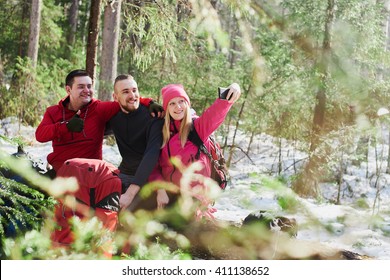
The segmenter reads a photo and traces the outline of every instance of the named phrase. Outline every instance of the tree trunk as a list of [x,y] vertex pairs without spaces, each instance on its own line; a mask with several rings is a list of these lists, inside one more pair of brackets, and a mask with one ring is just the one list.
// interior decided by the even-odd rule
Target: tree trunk
[[2,57],[0,53],[0,84],[2,85],[6,84],[4,82],[4,67]]
[[41,12],[42,4],[42,0],[32,0],[30,19],[30,31],[29,36],[28,53],[28,57],[31,59],[33,68],[34,67],[36,67],[38,56],[39,40],[40,26]]
[[[385,50],[388,51],[390,50],[390,17],[389,12],[386,8],[383,14],[387,15],[385,25],[385,35],[386,41],[385,46]],[[390,149],[388,149],[387,162],[386,174],[390,174]],[[390,133],[389,135],[389,142],[390,140]],[[378,4],[381,4],[382,1],[378,1],[381,2]],[[368,146],[367,149],[368,151]]]
[[245,99],[241,106],[236,122],[232,142],[229,153],[228,159],[225,166],[230,167],[233,156],[235,145],[235,141],[239,125],[239,121],[243,113],[245,105],[245,101],[246,101]]
[[[364,135],[365,136],[360,136],[358,140],[357,145],[355,152],[355,159],[352,160],[352,164],[356,166],[360,167],[360,166],[362,162],[366,162],[368,163],[369,141],[369,137]],[[389,161],[390,159],[390,153],[389,155]]]
[[232,159],[235,146],[235,140],[239,126],[239,122],[241,118],[244,111],[245,104],[250,90],[250,87],[247,88],[249,89],[245,89],[244,92],[244,96],[240,98],[244,98],[244,100],[242,104],[239,112],[237,118],[235,126],[234,135],[233,134],[232,144],[230,148],[228,159],[226,163],[226,166],[229,167],[231,167],[230,166]]
[[253,142],[254,138],[256,134],[255,135],[255,130],[253,130],[252,129],[250,138],[247,148],[246,153],[249,154],[251,150],[251,146]]
[[232,119],[231,115],[229,115],[227,120],[227,122],[225,118],[225,124],[226,130],[224,132],[225,137],[224,137],[222,149],[223,149],[224,152],[225,150],[225,149],[228,145],[228,141]]
[[26,2],[28,1],[24,1],[21,3],[22,7],[21,22],[21,27],[19,35],[20,40],[19,41],[19,56],[21,57],[25,57],[27,52],[26,45],[28,48],[28,44],[26,38],[27,37],[25,33],[27,32],[26,28],[24,27],[26,26],[25,22],[26,20],[29,21],[29,16],[31,12],[29,3]]
[[[386,174],[390,174],[390,149],[389,147],[387,157],[387,161]],[[390,142],[390,134],[389,132],[388,139]],[[388,143],[390,143],[389,141]]]
[[178,22],[182,22],[188,18],[191,14],[191,10],[192,10],[191,4],[189,0],[180,0],[182,1],[177,1],[176,12],[177,16],[177,20]]
[[239,35],[239,25],[237,19],[234,15],[233,12],[232,14],[229,18],[228,27],[229,25],[229,34],[231,34],[230,39],[230,45],[228,58],[229,62],[230,68],[233,69],[237,59],[237,55],[239,47],[237,44],[237,38]]
[[278,137],[278,176],[280,176],[283,170],[281,169],[283,169],[282,154],[282,138],[280,137]]
[[321,60],[319,63],[320,72],[322,73],[320,83],[320,87],[316,96],[316,103],[314,113],[311,139],[309,160],[305,167],[303,172],[299,175],[298,179],[294,182],[293,187],[294,191],[300,195],[306,197],[318,197],[320,193],[318,184],[322,166],[327,163],[324,155],[316,149],[321,145],[321,138],[323,131],[325,117],[326,105],[327,100],[325,83],[329,75],[329,59],[331,47],[331,29],[334,19],[335,5],[334,0],[328,0],[327,15],[325,24],[324,37],[322,48],[322,53]]
[[69,23],[69,29],[67,39],[68,44],[71,48],[74,45],[76,40],[75,41],[76,36],[78,19],[79,4],[79,0],[72,0],[72,3],[69,10],[69,15],[68,19]]
[[100,72],[99,99],[102,100],[112,100],[112,88],[114,80],[117,74],[118,48],[118,43],[120,28],[120,18],[121,6],[122,0],[114,0],[108,2],[105,8],[104,15],[103,41],[102,53],[100,63],[101,67]]
[[87,49],[86,66],[86,70],[89,74],[93,81],[95,81],[96,75],[97,56],[98,40],[99,30],[100,18],[101,0],[92,0],[91,2],[89,22],[88,30]]

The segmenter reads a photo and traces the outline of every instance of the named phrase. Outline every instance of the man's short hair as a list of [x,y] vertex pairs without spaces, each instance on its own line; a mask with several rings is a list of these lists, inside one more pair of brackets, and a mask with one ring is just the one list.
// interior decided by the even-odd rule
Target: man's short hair
[[120,74],[122,75],[118,75],[115,80],[114,85],[114,87],[116,83],[120,81],[130,79],[130,80],[134,80],[134,77],[132,75],[128,74]]
[[65,85],[68,86],[72,87],[74,80],[75,77],[86,76],[90,77],[87,71],[82,69],[77,69],[72,71],[66,76],[65,83]]

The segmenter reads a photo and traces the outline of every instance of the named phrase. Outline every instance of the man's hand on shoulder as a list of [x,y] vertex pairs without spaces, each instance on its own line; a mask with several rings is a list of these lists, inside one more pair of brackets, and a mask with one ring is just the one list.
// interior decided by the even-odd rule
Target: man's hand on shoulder
[[165,115],[165,111],[164,111],[162,106],[159,103],[155,102],[152,100],[149,104],[148,109],[149,107],[149,111],[153,118],[154,117],[163,118]]

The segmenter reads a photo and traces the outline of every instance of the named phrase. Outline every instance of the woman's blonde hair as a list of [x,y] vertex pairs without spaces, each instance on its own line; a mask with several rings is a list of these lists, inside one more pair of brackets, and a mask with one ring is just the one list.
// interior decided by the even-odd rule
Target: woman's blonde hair
[[[187,143],[188,136],[192,126],[192,117],[190,107],[187,101],[185,101],[187,106],[179,129],[181,146],[184,148],[186,141]],[[163,128],[162,133],[163,131],[163,140],[162,147],[164,147],[169,141],[171,136],[170,131],[170,126],[172,118],[171,117],[169,113],[167,112],[165,116],[165,119]]]

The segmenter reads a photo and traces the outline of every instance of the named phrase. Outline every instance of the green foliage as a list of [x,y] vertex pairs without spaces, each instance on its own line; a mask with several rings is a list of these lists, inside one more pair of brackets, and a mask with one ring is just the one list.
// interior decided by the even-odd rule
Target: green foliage
[[[58,3],[54,0],[43,1],[39,46],[38,66],[34,69],[26,57],[28,42],[30,7],[26,1],[15,1],[5,1],[0,4],[0,28],[1,32],[0,41],[0,118],[11,116],[17,116],[22,123],[33,125],[37,125],[44,111],[48,106],[58,102],[59,98],[65,95],[63,88],[65,75],[72,69],[84,67],[84,47],[79,42],[74,46],[70,47],[66,45],[65,31],[68,25],[63,12],[65,3]],[[84,12],[80,10],[80,19]]]
[[381,214],[376,214],[372,216],[369,222],[370,222],[370,226],[374,229],[380,230],[384,236],[390,237],[390,225],[388,221],[383,217],[386,217],[388,213],[384,212]]
[[[33,125],[37,124],[40,119],[38,115],[41,101],[40,94],[42,89],[37,81],[37,76],[35,68],[32,67],[31,62],[28,58],[22,59],[18,57],[18,63],[15,65],[16,71],[14,78],[14,82],[9,90],[5,90],[1,92],[2,98],[0,102],[0,106],[2,113],[1,117],[12,116],[17,116],[21,123]],[[45,101],[43,105],[46,105]]]
[[[19,158],[6,155],[0,149],[0,239],[2,244],[1,248],[7,244],[5,237],[19,238],[25,233],[34,230],[40,230],[46,219],[46,214],[50,212],[54,208],[55,202],[52,198],[48,196],[44,190],[44,181],[35,180],[38,185],[34,184],[31,179],[38,175],[36,170],[33,169],[33,164],[28,158],[21,157]],[[7,141],[23,147],[24,143],[20,138],[9,139],[3,136],[0,141]],[[0,250],[0,259],[6,258],[7,250]]]
[[36,126],[39,122],[43,114],[47,107],[55,103],[66,94],[64,90],[64,78],[69,71],[73,67],[68,60],[58,59],[50,66],[43,64],[38,65],[37,68],[32,67],[30,60],[27,58],[23,59],[18,56],[15,72],[11,86],[9,89],[5,87],[0,88],[0,118],[4,118],[10,116],[17,116],[21,123]]
[[58,58],[62,58],[62,53],[66,50],[62,47],[66,44],[66,39],[63,35],[64,31],[61,25],[64,21],[65,15],[63,12],[63,7],[56,4],[54,0],[42,1],[43,4],[41,14],[40,38],[39,39],[39,60],[47,63],[55,61]]
[[[171,59],[175,61],[176,57],[175,46],[177,41],[176,36],[176,31],[180,30],[180,25],[173,20],[175,17],[175,6],[164,0],[158,4],[146,1],[145,3],[134,4],[130,2],[124,2],[122,6],[123,12],[123,16],[122,37],[120,47],[120,52],[130,58],[130,64],[136,67],[142,71],[146,69],[155,62],[158,58]],[[121,60],[127,60],[123,56]]]
[[318,43],[322,40],[323,33],[325,26],[325,19],[326,15],[325,13],[327,6],[327,1],[316,0],[301,2],[297,0],[290,1],[282,1],[281,5],[287,12],[287,17],[290,19],[289,24],[289,28],[292,30],[305,33],[309,36],[315,35]]
[[[1,32],[0,41],[0,59],[4,64],[4,71],[7,78],[11,77],[15,71],[14,67],[17,56],[25,57],[27,53],[29,30],[30,4],[25,1],[17,0],[15,1],[3,1],[0,4],[0,28]],[[41,26],[40,30],[39,51],[39,60],[46,63],[53,63],[54,59],[60,58],[64,41],[62,28],[59,24],[63,18],[62,7],[56,4],[54,0],[43,1]]]
[[356,242],[351,246],[354,248],[359,249],[363,249],[365,246],[364,242],[360,241]]
[[276,180],[285,185],[289,184],[288,183],[288,178],[287,178],[283,175],[276,177]]
[[89,260],[108,259],[104,252],[105,248],[107,253],[115,249],[112,245],[112,233],[102,228],[101,222],[95,217],[89,220],[81,221],[76,218],[71,219],[72,227],[74,231],[76,242],[70,246],[54,246],[50,238],[50,234],[54,226],[49,218],[39,231],[35,230],[29,231],[24,235],[13,239],[5,239],[2,259],[26,260],[35,259],[46,260],[50,259],[83,260]]
[[282,183],[277,180],[273,179],[274,178],[263,177],[262,182],[263,186],[270,189],[274,191],[277,197],[277,200],[279,205],[283,211],[292,212],[294,212],[301,208],[302,206],[297,196],[292,190]]
[[179,250],[172,252],[168,246],[164,244],[158,242],[148,247],[143,244],[138,245],[135,251],[132,255],[124,257],[124,259],[135,260],[191,260],[191,256]]
[[26,1],[1,1],[0,6],[0,63],[4,64],[4,72],[8,78],[12,75],[12,70],[13,70],[16,57],[26,53],[26,48],[28,45],[29,19],[29,6]]
[[25,231],[34,229],[39,231],[45,219],[45,212],[51,210],[54,205],[54,201],[46,196],[41,192],[26,185],[4,177],[0,176],[0,237],[2,241],[6,235],[20,235]]
[[6,259],[19,260],[24,259],[28,260],[37,259],[49,259],[56,256],[52,254],[51,247],[51,241],[48,235],[36,230],[28,231],[24,236],[20,236],[15,239],[7,238],[9,239],[2,239],[3,243],[3,251],[0,259]]
[[[387,64],[389,56],[383,47],[384,41],[382,29],[383,19],[384,21],[381,5],[377,5],[370,2],[361,3],[361,1],[342,1],[337,3],[337,8],[335,14],[335,21],[332,26],[331,35],[331,57],[329,63],[330,76],[327,82],[327,95],[330,107],[328,119],[334,120],[340,117],[340,114],[334,114],[332,107],[336,105],[338,110],[343,107],[344,115],[348,113],[348,105],[364,105],[373,101],[369,93],[380,79],[375,82],[371,80],[371,74],[377,73],[382,70],[377,68],[385,66],[381,63]],[[326,2],[320,1],[312,1],[304,4],[297,1],[285,1],[284,3],[289,10],[294,23],[298,22],[304,26],[309,28],[311,35],[317,34],[322,36],[323,32],[316,32],[324,27],[324,21]],[[363,108],[363,112],[367,111]]]
[[339,235],[343,234],[344,229],[344,225],[340,223],[336,223],[332,222],[331,223],[327,223],[325,226],[325,228],[328,232],[333,234],[335,235]]
[[363,209],[369,209],[370,207],[366,199],[364,198],[360,198],[358,199],[354,202],[354,203],[356,207]]
[[299,204],[295,198],[288,196],[281,196],[277,198],[278,203],[282,210],[283,209],[285,211],[294,211],[298,208]]

